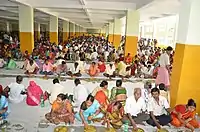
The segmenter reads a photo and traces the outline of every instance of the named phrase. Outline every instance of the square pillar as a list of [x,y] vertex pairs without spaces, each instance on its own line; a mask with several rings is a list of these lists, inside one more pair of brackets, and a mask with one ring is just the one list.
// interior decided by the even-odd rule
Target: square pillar
[[114,22],[114,31],[113,40],[113,44],[116,49],[118,49],[119,45],[120,47],[121,37],[121,26],[122,28],[121,20],[119,19],[115,19]]
[[125,55],[127,55],[129,53],[133,56],[137,55],[137,45],[138,41],[139,29],[139,22],[140,18],[139,13],[138,11],[129,10],[127,11],[126,20],[126,33],[125,31],[126,35],[125,48]]
[[113,40],[114,28],[114,23],[109,23],[109,36],[108,40],[110,43],[114,43],[113,42],[114,38]]
[[51,43],[55,43],[58,44],[58,17],[56,16],[50,16],[50,31],[49,29],[50,33],[49,31],[50,41]]
[[70,22],[70,38],[75,36],[75,24]]
[[173,107],[178,104],[186,104],[189,98],[190,99],[194,99],[196,103],[197,107],[197,112],[200,113],[200,99],[199,95],[200,91],[198,84],[200,81],[199,71],[200,63],[200,38],[200,32],[199,28],[200,18],[199,16],[200,8],[199,9],[200,1],[198,0],[181,0],[181,4],[179,16],[178,32],[177,41],[173,63],[173,66],[171,79],[170,83],[171,83],[170,89],[171,101],[171,107]]
[[34,26],[34,36],[35,40],[40,40],[40,23],[35,23]]
[[69,38],[69,22],[67,21],[63,21],[63,42],[67,41]]
[[19,28],[20,34],[19,32],[20,40],[20,49],[23,53],[24,52],[27,50],[30,54],[33,51],[34,47],[34,22],[33,20],[34,16],[34,12],[32,7],[24,5],[19,5]]

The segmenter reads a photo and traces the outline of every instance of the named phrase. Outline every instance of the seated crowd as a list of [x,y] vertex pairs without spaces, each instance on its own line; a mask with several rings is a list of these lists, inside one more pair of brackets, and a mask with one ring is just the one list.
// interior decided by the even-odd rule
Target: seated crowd
[[[35,43],[35,48],[30,55],[27,50],[22,56],[22,60],[24,60],[24,64],[22,68],[25,72],[25,74],[33,74],[54,75],[67,75],[73,77],[79,77],[83,75],[83,74],[87,74],[92,77],[96,77],[102,74],[106,77],[111,78],[117,77],[126,78],[134,77],[149,78],[156,78],[158,72],[159,62],[159,58],[162,53],[165,53],[165,49],[162,49],[156,46],[157,41],[153,41],[144,39],[139,40],[138,45],[138,55],[132,56],[129,52],[125,57],[124,55],[123,44],[116,50],[111,43],[107,41],[104,37],[84,36],[73,38],[64,43],[61,43],[57,45],[48,41],[41,40]],[[15,61],[14,56],[7,54],[6,51],[1,53],[0,58],[0,67],[2,68],[13,69],[18,67]],[[74,66],[69,66],[68,60],[74,62]],[[173,59],[172,61],[173,53],[170,56],[170,65],[172,65]],[[5,50],[4,47],[0,47],[0,49]]]
[[127,91],[125,87],[123,87],[122,80],[116,80],[116,86],[109,91],[108,84],[105,80],[101,82],[99,87],[95,88],[90,94],[87,89],[83,84],[82,86],[80,79],[75,78],[74,82],[75,86],[72,96],[64,92],[66,88],[60,84],[57,78],[53,80],[53,86],[46,91],[42,91],[41,87],[37,85],[35,81],[30,81],[30,85],[26,88],[22,83],[23,77],[17,75],[16,82],[9,84],[4,90],[1,86],[1,102],[0,113],[1,119],[6,119],[10,111],[9,110],[8,101],[11,103],[19,103],[26,99],[27,105],[34,106],[40,105],[42,101],[49,100],[51,104],[51,108],[50,112],[45,115],[46,119],[51,123],[55,124],[59,124],[63,122],[67,124],[74,124],[76,120],[82,122],[85,127],[95,122],[102,122],[102,125],[107,125],[108,128],[112,127],[116,129],[121,128],[123,124],[127,123],[131,126],[136,130],[138,129],[138,124],[143,125],[148,124],[159,129],[163,128],[162,127],[170,124],[176,127],[185,127],[193,131],[197,128],[199,128],[199,123],[195,117],[196,105],[195,101],[192,99],[188,100],[187,104],[180,104],[171,109],[169,105],[168,98],[165,96],[161,95],[161,93],[165,87],[163,89],[164,84],[160,84],[158,88],[157,87],[153,88],[149,82],[146,83],[144,88],[134,88],[132,96],[127,97]]

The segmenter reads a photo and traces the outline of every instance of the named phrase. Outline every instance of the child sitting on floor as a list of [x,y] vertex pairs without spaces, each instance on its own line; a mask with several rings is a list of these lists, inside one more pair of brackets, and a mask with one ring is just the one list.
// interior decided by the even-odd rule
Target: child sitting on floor
[[167,90],[165,86],[165,84],[161,83],[160,85],[159,83],[160,95],[164,97],[169,101],[169,98]]

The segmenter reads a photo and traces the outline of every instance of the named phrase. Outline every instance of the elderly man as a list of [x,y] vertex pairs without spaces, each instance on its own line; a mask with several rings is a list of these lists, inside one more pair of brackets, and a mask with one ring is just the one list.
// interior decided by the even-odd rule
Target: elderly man
[[135,124],[143,124],[143,121],[147,121],[149,119],[149,115],[145,113],[147,109],[146,108],[145,100],[141,97],[141,89],[139,88],[135,88],[134,91],[134,95],[127,98],[125,107],[124,108],[126,114],[123,119],[123,121],[127,121],[128,119],[129,125],[132,125],[134,129],[137,129],[137,125]]
[[170,109],[169,104],[166,98],[162,96],[160,96],[160,92],[158,88],[153,88],[151,91],[152,98],[149,101],[148,106],[148,110],[150,113],[150,118],[147,122],[148,124],[153,126],[157,126],[158,129],[161,129],[161,125],[164,126],[169,124],[167,123],[170,123],[172,119],[171,118],[170,114],[167,113],[170,113],[169,109],[169,107]]

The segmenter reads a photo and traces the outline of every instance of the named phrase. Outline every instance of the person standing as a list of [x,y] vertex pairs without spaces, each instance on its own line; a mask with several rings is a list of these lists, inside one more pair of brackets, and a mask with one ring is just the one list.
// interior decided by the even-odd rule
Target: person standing
[[158,70],[158,74],[156,80],[156,85],[158,85],[162,83],[165,84],[166,87],[169,87],[170,85],[169,77],[170,75],[170,57],[169,57],[173,48],[169,46],[168,48],[167,46],[166,52],[161,55],[159,60],[159,64],[160,66]]

